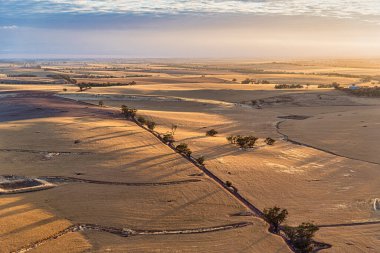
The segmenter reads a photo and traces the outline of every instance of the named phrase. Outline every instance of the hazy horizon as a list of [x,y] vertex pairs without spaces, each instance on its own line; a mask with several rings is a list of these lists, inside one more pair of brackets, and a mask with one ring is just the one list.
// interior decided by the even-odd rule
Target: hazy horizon
[[298,0],[283,1],[275,0],[228,1],[224,0],[204,1],[173,1],[169,0],[151,1],[110,1],[86,0],[78,1],[54,0],[32,0],[27,2],[19,0],[3,0],[0,5],[0,58],[188,58],[239,58],[272,59],[333,58],[380,58],[380,3],[374,0],[364,1],[343,0],[338,2],[329,0],[314,1]]

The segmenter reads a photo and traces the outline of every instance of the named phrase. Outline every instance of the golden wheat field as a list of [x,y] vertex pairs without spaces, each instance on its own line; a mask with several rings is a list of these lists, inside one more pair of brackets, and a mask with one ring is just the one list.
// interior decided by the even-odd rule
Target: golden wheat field
[[[358,60],[243,61],[221,60],[161,60],[122,62],[104,61],[39,63],[30,65],[2,62],[0,70],[0,252],[284,252],[295,251],[284,226],[295,227],[304,222],[311,222],[318,230],[311,241],[312,252],[380,252],[380,157],[380,97],[359,95],[350,91],[376,89],[380,81],[379,60]],[[275,206],[287,209],[288,215],[279,232],[275,232],[261,211]],[[233,136],[250,136],[255,138],[254,145],[247,148],[227,140]],[[126,119],[121,110],[123,105],[129,109],[136,109],[136,114]],[[179,144],[186,144],[191,154],[180,153]],[[215,135],[205,133],[215,129]]]

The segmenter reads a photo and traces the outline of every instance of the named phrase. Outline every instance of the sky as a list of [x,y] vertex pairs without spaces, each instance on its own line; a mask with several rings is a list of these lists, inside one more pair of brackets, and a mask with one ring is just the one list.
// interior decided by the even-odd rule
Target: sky
[[215,0],[187,1],[159,0],[153,1],[139,0],[0,0],[0,58],[92,58],[255,58],[308,58],[312,57],[327,58],[380,57],[380,0]]

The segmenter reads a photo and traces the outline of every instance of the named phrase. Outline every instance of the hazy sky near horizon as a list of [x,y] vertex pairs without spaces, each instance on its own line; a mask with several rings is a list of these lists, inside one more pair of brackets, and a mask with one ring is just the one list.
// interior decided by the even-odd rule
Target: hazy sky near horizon
[[0,0],[0,58],[19,57],[178,57],[265,58],[336,57],[380,57],[380,0],[214,0],[188,1],[158,0],[154,1],[118,0]]

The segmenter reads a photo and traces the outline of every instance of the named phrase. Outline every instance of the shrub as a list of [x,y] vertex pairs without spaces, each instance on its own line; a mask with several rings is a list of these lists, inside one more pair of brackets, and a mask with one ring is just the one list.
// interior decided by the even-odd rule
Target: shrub
[[245,149],[249,148],[253,148],[255,143],[256,142],[258,138],[257,138],[253,136],[238,136],[236,139],[236,144],[241,148]]
[[290,89],[299,88],[303,88],[303,85],[297,84],[290,84],[292,85],[284,84],[277,84],[276,86],[275,84],[275,89]]
[[226,138],[229,143],[232,144],[233,144],[233,136],[227,136]]
[[122,114],[127,118],[134,118],[136,115],[137,111],[138,110],[133,108],[129,108],[125,105],[122,105],[121,108]]
[[297,250],[298,252],[305,253],[312,252],[313,248],[312,249],[312,244],[314,235],[319,229],[318,227],[311,223],[303,223],[297,227],[284,227],[284,231],[289,240],[292,244]]
[[157,124],[153,121],[146,121],[146,123],[147,127],[151,130],[154,130]]
[[63,91],[66,92],[67,90],[67,88],[63,88]]
[[232,82],[236,82],[237,80],[238,79],[234,78],[233,77]]
[[176,129],[177,131],[178,126],[174,124],[172,124],[171,127],[171,131],[173,136],[174,136]]
[[219,133],[214,129],[212,129],[206,132],[206,136],[214,136]]
[[232,187],[232,182],[228,181],[226,181],[225,184],[227,187]]
[[187,156],[190,156],[192,152],[188,147],[188,145],[184,143],[182,143],[178,145],[177,144],[176,149],[178,152]]
[[265,139],[265,143],[268,145],[273,145],[275,142],[275,140],[269,137]]
[[102,107],[104,106],[104,103],[101,99],[98,103],[99,106]]
[[249,84],[253,81],[251,79],[247,78],[240,83],[245,84]]
[[279,225],[285,221],[287,217],[288,213],[289,212],[285,209],[282,209],[276,206],[275,207],[267,209],[264,209],[263,212],[264,216],[269,223],[273,225],[274,229],[274,233],[275,231],[277,233],[279,230]]
[[170,133],[166,133],[168,134],[164,134],[162,139],[164,139],[162,140],[166,143],[173,143],[175,141],[173,135]]
[[340,84],[336,82],[333,82],[332,85],[335,89],[339,89],[340,88]]
[[201,156],[196,159],[196,160],[198,164],[203,165],[204,165],[205,158],[203,157],[205,156]]
[[139,116],[137,119],[137,121],[141,124],[145,124],[146,123],[146,119],[142,116]]

